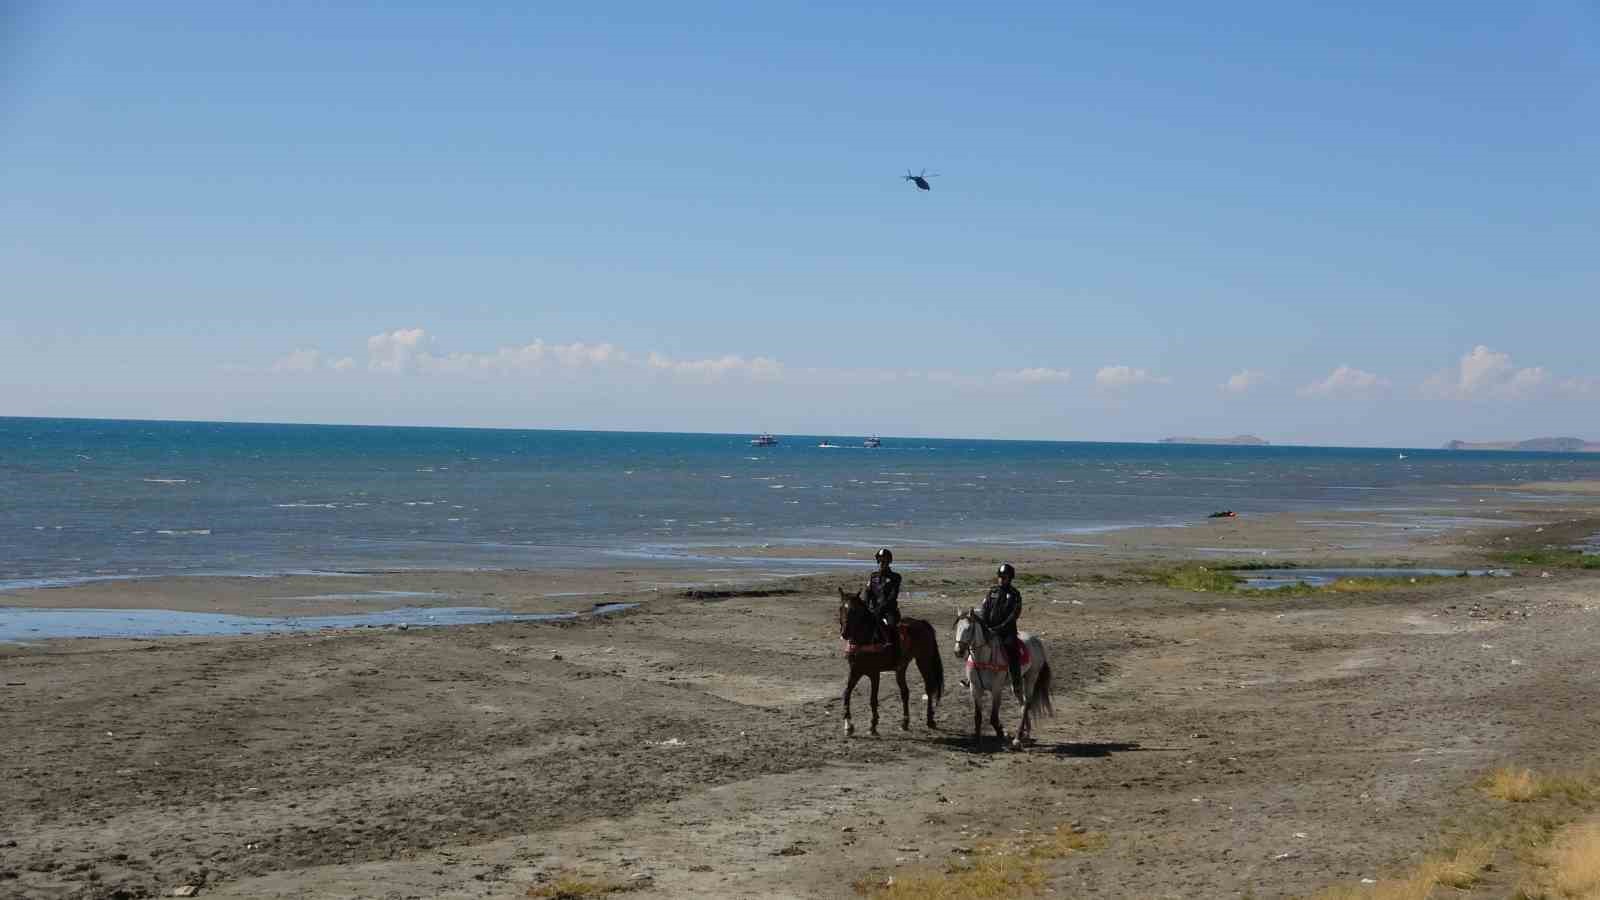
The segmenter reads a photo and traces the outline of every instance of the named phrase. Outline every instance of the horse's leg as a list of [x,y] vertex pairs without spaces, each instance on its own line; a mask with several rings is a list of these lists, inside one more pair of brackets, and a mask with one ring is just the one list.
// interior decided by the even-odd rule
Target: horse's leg
[[969,692],[973,709],[973,739],[974,745],[981,745],[982,729],[982,699],[983,695],[982,682],[977,676],[976,672],[968,672],[969,686]]
[[871,721],[870,734],[878,737],[878,716],[880,672],[874,671],[868,675],[871,683],[870,699],[871,707]]
[[1002,692],[1008,688],[1008,676],[996,677],[995,689],[992,694],[990,721],[995,733],[1003,744],[1005,740],[1005,734],[999,716],[999,710]]
[[850,705],[852,692],[857,681],[861,676],[861,674],[852,664],[842,696],[843,702],[843,715],[845,722],[845,731],[847,736],[852,736],[854,732],[854,727],[851,715],[851,709]]
[[909,689],[906,677],[906,671],[909,663],[909,659],[901,662],[896,670],[897,682],[902,703],[902,730],[909,730]]

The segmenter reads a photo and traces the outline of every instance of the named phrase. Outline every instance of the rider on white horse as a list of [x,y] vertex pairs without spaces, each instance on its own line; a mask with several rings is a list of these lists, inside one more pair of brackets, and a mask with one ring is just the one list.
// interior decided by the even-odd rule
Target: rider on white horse
[[879,567],[870,577],[864,593],[865,602],[876,618],[882,625],[891,649],[897,649],[900,615],[898,600],[902,580],[900,575],[891,569],[893,554],[888,548],[881,548],[874,556]]
[[1021,608],[1021,595],[1011,584],[1016,571],[1010,563],[1002,563],[997,570],[997,584],[989,590],[978,612],[978,616],[999,642],[1007,660],[1014,694],[1019,703],[1025,703],[1017,641],[1017,622]]

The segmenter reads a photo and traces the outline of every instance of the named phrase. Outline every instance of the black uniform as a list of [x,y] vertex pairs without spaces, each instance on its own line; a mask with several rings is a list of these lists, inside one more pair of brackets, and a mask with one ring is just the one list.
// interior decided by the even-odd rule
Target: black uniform
[[1020,661],[1014,647],[1017,639],[1017,623],[1021,607],[1020,593],[1013,587],[997,584],[989,590],[978,613],[986,626],[1001,643],[1006,655],[1014,691],[1020,699],[1022,695]]
[[875,570],[870,577],[865,592],[864,600],[879,622],[887,623],[888,643],[897,644],[900,613],[898,606],[898,596],[901,585],[901,576],[891,570],[887,574]]

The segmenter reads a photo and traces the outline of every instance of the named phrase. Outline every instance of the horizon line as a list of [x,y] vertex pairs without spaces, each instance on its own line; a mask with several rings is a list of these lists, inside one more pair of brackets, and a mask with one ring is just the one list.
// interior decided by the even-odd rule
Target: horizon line
[[[778,432],[672,431],[620,428],[589,428],[573,426],[549,426],[527,427],[480,425],[393,424],[307,421],[283,421],[220,419],[173,419],[111,416],[98,417],[78,416],[37,416],[0,414],[0,420],[144,423],[165,424],[293,426],[335,428],[391,428],[522,432],[535,431],[612,434],[658,434],[718,437],[746,437],[767,432],[779,437],[867,437],[839,432]],[[1041,438],[1006,438],[924,435],[887,435],[888,439],[908,440],[973,441],[999,443],[1102,444],[1194,446],[1255,449],[1279,447],[1314,449],[1395,450],[1413,450],[1449,452],[1475,452],[1455,450],[1442,446],[1281,443],[1263,440],[1264,444],[1233,444],[1224,442],[1227,438],[1210,439],[1204,442],[1172,441],[1171,437],[1145,440],[1108,440]],[[1523,452],[1543,452],[1566,455],[1560,451],[1518,451]],[[1459,441],[1463,443],[1489,443],[1480,441]],[[1476,451],[1502,453],[1507,451]]]

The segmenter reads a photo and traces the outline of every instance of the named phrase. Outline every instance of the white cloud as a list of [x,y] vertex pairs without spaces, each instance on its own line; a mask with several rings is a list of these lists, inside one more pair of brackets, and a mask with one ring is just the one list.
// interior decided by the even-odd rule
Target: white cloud
[[1429,377],[1422,385],[1422,391],[1428,396],[1464,399],[1481,396],[1518,397],[1531,393],[1551,381],[1551,374],[1542,367],[1515,368],[1509,354],[1492,350],[1486,346],[1479,345],[1461,357],[1456,369],[1441,372]]
[[1345,365],[1340,365],[1326,378],[1307,385],[1298,391],[1303,396],[1314,396],[1329,397],[1359,395],[1390,386],[1390,381],[1372,373]]
[[413,371],[417,368],[419,359],[428,357],[429,338],[421,327],[381,333],[370,337],[367,342],[369,360],[368,367],[371,371],[396,373]]
[[1146,370],[1122,365],[1101,367],[1095,375],[1095,382],[1098,387],[1105,389],[1123,389],[1145,384],[1171,384],[1171,378],[1152,374]]
[[1050,383],[1068,383],[1071,378],[1071,372],[1067,370],[1044,367],[1031,367],[1017,370],[1009,370],[997,372],[994,377],[998,382],[1017,382],[1029,384]]
[[1246,369],[1232,375],[1221,385],[1221,389],[1230,393],[1241,394],[1249,391],[1267,379],[1264,372]]
[[739,375],[763,379],[775,379],[782,374],[782,365],[770,357],[757,357],[749,358],[731,354],[720,357],[696,360],[675,360],[657,353],[650,353],[646,361],[652,369],[709,380],[717,380],[729,375]]
[[423,353],[417,360],[419,369],[433,373],[456,373],[487,372],[506,373],[540,371],[550,367],[571,368],[595,367],[627,361],[627,355],[614,345],[577,342],[566,344],[548,344],[540,339],[524,345],[507,347],[483,353],[461,352],[437,356]]
[[320,352],[314,349],[300,349],[292,352],[271,364],[271,371],[277,373],[307,373],[316,371],[320,366]]
[[1594,393],[1600,393],[1600,378],[1594,377],[1565,378],[1556,387],[1563,393],[1583,395]]

